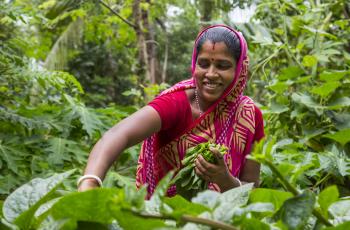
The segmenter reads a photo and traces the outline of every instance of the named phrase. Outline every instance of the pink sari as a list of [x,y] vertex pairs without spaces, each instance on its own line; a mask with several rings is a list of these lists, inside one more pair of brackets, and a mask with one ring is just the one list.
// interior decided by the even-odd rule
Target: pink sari
[[[147,183],[148,198],[152,195],[158,182],[171,170],[181,168],[181,160],[184,158],[186,150],[200,143],[209,141],[214,143],[227,145],[229,154],[225,154],[225,160],[230,171],[233,176],[239,176],[241,169],[245,162],[245,157],[250,151],[253,141],[255,130],[255,109],[253,101],[249,97],[243,96],[243,91],[245,87],[247,79],[248,68],[247,45],[242,34],[224,25],[215,25],[214,27],[219,26],[226,27],[237,35],[240,41],[241,49],[240,57],[237,63],[234,79],[230,86],[226,89],[222,96],[204,113],[190,125],[185,132],[164,146],[159,148],[158,137],[157,133],[144,141],[139,158],[137,167],[136,182],[137,188]],[[195,79],[193,78],[185,80],[162,92],[161,95],[170,94],[174,92],[191,88],[195,88]],[[196,66],[196,49],[194,48],[192,59],[192,76]],[[176,194],[176,188],[173,184],[168,190],[168,196],[172,196]],[[218,185],[210,184],[209,188],[219,191]],[[196,43],[204,31],[212,27],[208,27],[197,36]]]

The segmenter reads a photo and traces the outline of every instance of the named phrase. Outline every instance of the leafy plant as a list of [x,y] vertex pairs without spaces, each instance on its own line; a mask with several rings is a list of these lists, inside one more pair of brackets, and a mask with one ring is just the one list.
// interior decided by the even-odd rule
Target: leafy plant
[[215,164],[217,160],[213,153],[211,152],[211,148],[218,150],[222,155],[227,154],[227,147],[220,145],[214,143],[206,142],[205,143],[201,143],[194,147],[190,148],[187,150],[184,158],[181,162],[183,167],[178,173],[173,180],[173,182],[176,186],[177,193],[188,199],[190,199],[198,193],[198,192],[206,190],[208,187],[208,183],[197,175],[194,170],[195,166],[194,162],[200,154],[207,162]]

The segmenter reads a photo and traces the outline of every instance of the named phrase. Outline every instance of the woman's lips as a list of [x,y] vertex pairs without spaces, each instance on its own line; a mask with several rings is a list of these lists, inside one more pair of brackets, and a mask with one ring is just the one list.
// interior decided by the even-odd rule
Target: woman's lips
[[203,86],[207,89],[213,91],[211,90],[215,90],[218,89],[221,85],[222,84],[216,83],[214,83],[210,82],[212,83],[207,82],[203,82]]

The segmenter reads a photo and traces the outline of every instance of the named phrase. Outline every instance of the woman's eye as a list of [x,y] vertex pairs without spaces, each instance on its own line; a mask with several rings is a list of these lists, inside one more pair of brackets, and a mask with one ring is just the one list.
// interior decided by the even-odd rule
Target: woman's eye
[[199,67],[204,68],[209,68],[210,64],[208,61],[198,61],[198,63],[197,63]]
[[231,68],[233,66],[229,63],[218,63],[216,64],[216,68],[217,68],[221,70],[227,70]]

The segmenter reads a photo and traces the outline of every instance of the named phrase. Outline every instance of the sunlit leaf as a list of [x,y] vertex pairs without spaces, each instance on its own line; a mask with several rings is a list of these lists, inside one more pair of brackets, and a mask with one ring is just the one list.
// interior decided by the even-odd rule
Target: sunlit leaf
[[331,186],[321,191],[321,192],[318,197],[318,202],[324,215],[327,217],[328,215],[328,208],[330,205],[338,200],[339,194],[338,190],[336,186]]
[[[115,196],[121,195],[121,190],[111,189],[94,189],[84,192],[78,192],[67,195],[62,198],[57,202],[53,206],[48,213],[56,220],[69,219],[76,221],[87,221],[103,223],[111,223],[113,219],[113,214],[109,208]],[[98,213],[98,215],[95,214]]]
[[249,197],[249,201],[250,203],[263,202],[269,202],[273,204],[276,211],[277,210],[282,206],[282,205],[284,201],[292,197],[294,195],[289,192],[280,191],[271,189],[261,188],[257,188],[252,191]]
[[292,66],[285,68],[281,70],[281,74],[278,75],[278,79],[281,80],[293,80],[299,77],[304,71],[298,67],[296,66]]
[[332,93],[334,93],[336,89],[340,86],[341,86],[341,83],[339,82],[328,82],[324,84],[323,84],[320,86],[313,87],[311,88],[311,92],[320,96],[323,98],[327,97]]
[[307,67],[311,67],[317,64],[317,58],[315,56],[309,55],[307,55],[303,57],[303,61],[302,64]]
[[349,74],[349,71],[335,71],[329,72],[331,71],[324,71],[326,72],[322,72],[319,76],[320,80],[326,81],[328,82],[332,81],[333,82],[337,82],[341,80],[346,74]]
[[342,130],[341,130],[332,134],[327,134],[322,136],[328,138],[329,138],[334,140],[342,144],[343,145],[344,145],[350,141],[350,129],[344,129]]

